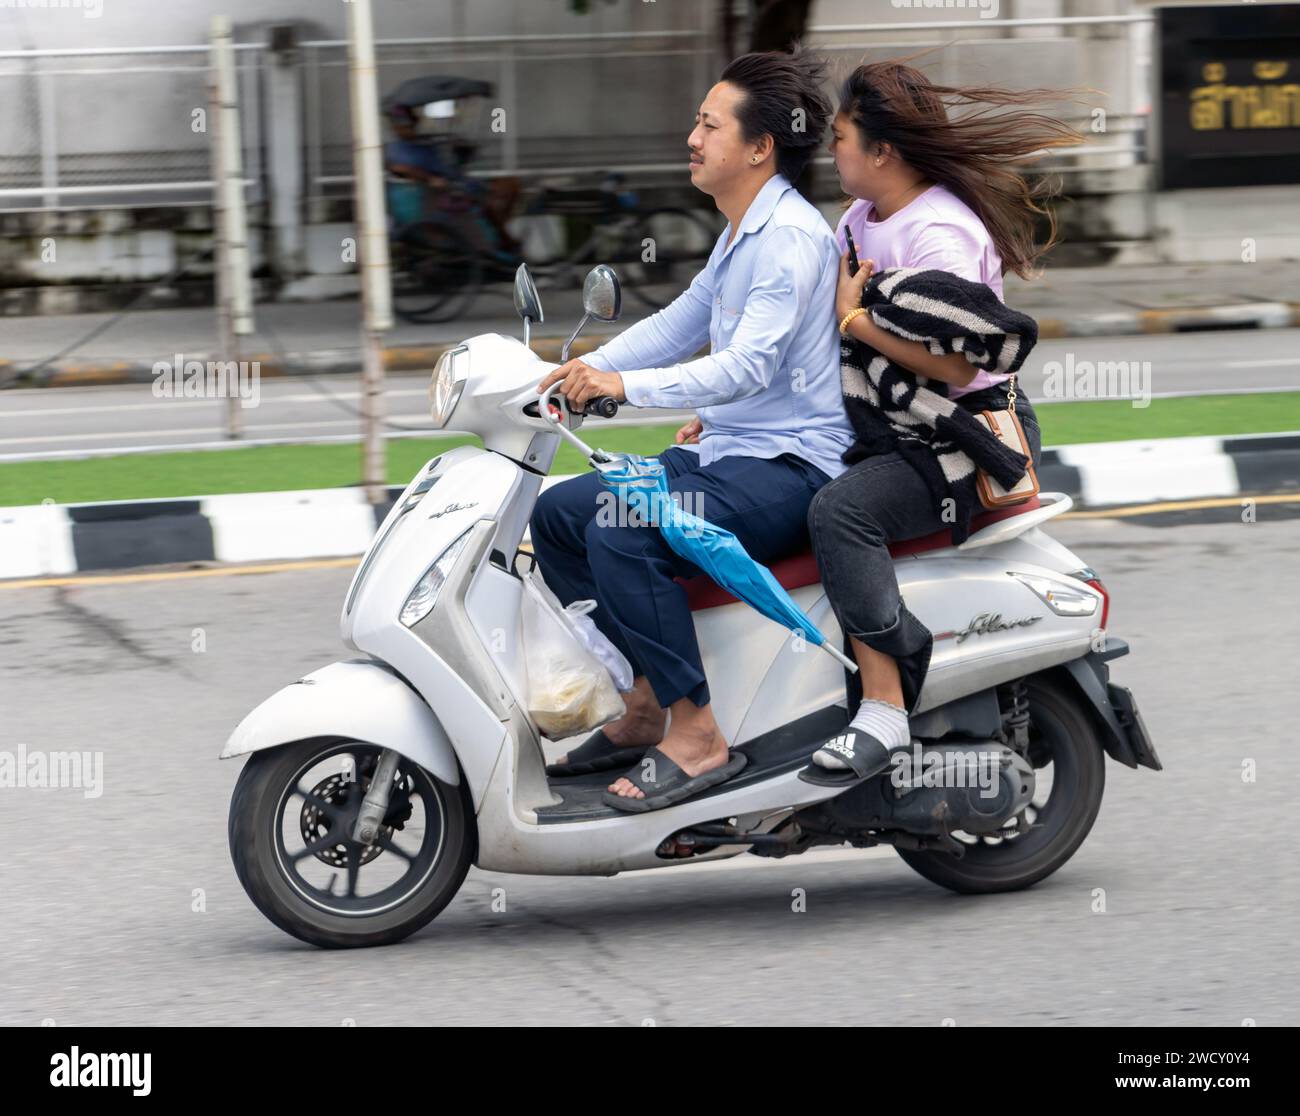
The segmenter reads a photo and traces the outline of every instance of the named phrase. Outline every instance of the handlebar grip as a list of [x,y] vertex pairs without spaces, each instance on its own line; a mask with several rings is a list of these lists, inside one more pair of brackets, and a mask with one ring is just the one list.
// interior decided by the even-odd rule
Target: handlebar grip
[[616,416],[619,409],[619,402],[612,397],[594,397],[586,403],[583,411],[584,415],[600,417],[608,419]]

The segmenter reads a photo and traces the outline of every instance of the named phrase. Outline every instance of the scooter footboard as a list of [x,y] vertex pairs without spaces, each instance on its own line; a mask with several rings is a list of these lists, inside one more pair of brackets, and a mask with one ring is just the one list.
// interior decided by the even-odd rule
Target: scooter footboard
[[332,663],[279,690],[245,717],[230,736],[219,758],[227,759],[314,737],[338,736],[390,749],[413,761],[447,784],[458,785],[460,777],[456,754],[444,728],[425,702],[392,671],[378,660],[362,659]]

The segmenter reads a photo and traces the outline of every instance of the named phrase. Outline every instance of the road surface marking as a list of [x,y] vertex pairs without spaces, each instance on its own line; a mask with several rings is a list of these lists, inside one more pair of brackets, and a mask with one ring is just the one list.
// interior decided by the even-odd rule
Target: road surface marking
[[1058,519],[1072,519],[1126,518],[1167,512],[1201,510],[1242,506],[1247,502],[1267,505],[1289,503],[1300,503],[1300,493],[1255,496],[1243,495],[1233,497],[1211,498],[1196,500],[1167,502],[1109,509],[1097,509],[1067,512]]
[[[176,408],[178,404],[200,406],[205,404],[216,406],[225,402],[224,398],[204,398],[168,400],[127,404],[109,404],[31,409],[16,409],[0,417],[0,421],[39,416],[66,415]],[[292,403],[316,403],[324,405],[334,401],[358,400],[362,397],[360,392],[302,394],[281,396],[268,392],[264,383],[259,409],[272,405]],[[383,393],[384,398],[415,396],[427,396],[427,388],[388,390]]]
[[[166,428],[150,431],[111,431],[107,432],[33,436],[21,438],[0,437],[0,445],[42,443],[76,440],[94,440],[127,437],[159,437],[167,435],[196,434],[212,435],[213,426],[201,428],[188,428],[182,429]],[[245,427],[248,432],[266,431],[278,429],[299,430],[314,428],[356,427],[360,422],[359,416],[347,419],[325,420],[310,422],[250,423]],[[385,422],[416,422],[429,423],[430,419],[423,413],[383,416]],[[441,432],[438,428],[430,427],[426,436],[433,437],[439,436]],[[230,444],[231,449],[241,448],[237,439]]]
[[169,571],[135,574],[74,576],[6,581],[0,581],[0,589],[43,588],[66,586],[87,586],[189,579],[194,578],[227,576],[354,567],[359,564],[360,556],[353,558],[322,559],[237,566],[226,566],[191,570]]

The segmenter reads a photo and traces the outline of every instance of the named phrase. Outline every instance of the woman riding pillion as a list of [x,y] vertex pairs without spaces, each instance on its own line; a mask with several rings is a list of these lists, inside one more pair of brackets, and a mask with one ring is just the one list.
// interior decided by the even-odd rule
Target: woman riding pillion
[[[700,407],[698,439],[685,436],[660,455],[671,492],[701,517],[735,534],[753,558],[768,565],[807,546],[807,511],[818,488],[843,470],[842,455],[853,439],[840,392],[838,343],[833,318],[837,255],[832,234],[820,213],[792,187],[820,143],[832,110],[821,91],[822,67],[805,54],[752,54],[733,61],[705,98],[688,141],[692,183],[711,196],[729,222],[704,270],[675,302],[581,360],[568,361],[539,384],[541,392],[557,384],[575,408],[600,395],[646,407]],[[677,578],[695,576],[700,570],[671,550],[657,529],[597,515],[601,483],[592,473],[552,487],[540,497],[531,524],[535,552],[546,583],[565,604],[581,599],[598,600],[593,619],[632,664],[637,675],[625,714],[551,769],[553,773],[627,769],[608,789],[604,800],[625,812],[664,808],[733,776],[744,766],[744,754],[732,753],[714,720],[689,605]],[[689,359],[706,340],[712,343],[709,357]]]
[[[1028,277],[1036,259],[1055,242],[1055,221],[1041,204],[1050,187],[1029,184],[1013,163],[1043,148],[1078,142],[1079,137],[1063,123],[1023,109],[990,114],[988,107],[1024,105],[1047,94],[935,86],[919,71],[896,61],[859,66],[845,82],[830,147],[844,191],[855,199],[840,220],[836,233],[842,253],[835,313],[846,343],[845,394],[858,437],[845,459],[852,467],[818,491],[808,517],[823,584],[861,671],[850,679],[851,727],[818,750],[801,777],[819,784],[852,783],[883,770],[910,745],[909,724],[930,659],[933,637],[901,601],[888,544],[951,528],[958,543],[968,531],[969,506],[948,455],[940,462],[935,455],[945,444],[921,420],[902,437],[879,422],[878,408],[854,408],[848,385],[867,363],[881,358],[926,382],[967,414],[1015,409],[1036,469],[1041,439],[1036,415],[1005,372],[980,371],[972,352],[935,353],[933,347],[879,326],[863,300],[882,299],[882,273],[897,267],[947,273],[969,284],[936,282],[931,288],[962,302],[962,314],[984,301],[980,345],[1001,327],[1012,336],[1020,317],[1000,306],[1005,271]],[[1035,243],[1035,223],[1044,216],[1050,229],[1046,243]],[[862,266],[851,274],[847,234],[853,238]],[[973,455],[998,448],[980,446],[978,434],[967,444]],[[949,106],[973,109],[950,121]]]

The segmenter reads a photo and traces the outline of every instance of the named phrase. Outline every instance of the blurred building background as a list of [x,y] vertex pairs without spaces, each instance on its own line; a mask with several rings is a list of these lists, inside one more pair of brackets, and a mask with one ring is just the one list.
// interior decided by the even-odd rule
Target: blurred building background
[[[1084,147],[1052,156],[1040,169],[1063,175],[1067,197],[1059,209],[1067,240],[1056,259],[1066,264],[1240,260],[1244,238],[1252,238],[1259,260],[1300,257],[1300,185],[1252,182],[1247,168],[1230,187],[1163,189],[1156,163],[1152,123],[1157,81],[1156,6],[1146,0],[1006,0],[946,9],[876,0],[436,0],[375,0],[382,93],[409,77],[442,72],[490,81],[505,128],[481,127],[476,173],[595,182],[607,169],[621,170],[638,191],[690,204],[706,203],[687,185],[682,151],[697,103],[728,57],[752,46],[776,47],[798,36],[846,69],[860,59],[927,53],[916,63],[944,82],[1089,89],[1082,102],[1056,106],[1088,136]],[[255,256],[262,296],[313,297],[346,292],[353,278],[337,247],[351,227],[351,131],[347,98],[346,5],[306,0],[198,0],[178,6],[141,0],[66,0],[72,7],[30,7],[18,0],[0,10],[0,307],[9,314],[81,308],[85,287],[152,283],[192,260],[186,279],[203,284],[212,229],[209,137],[194,122],[207,103],[208,27],[212,14],[229,14],[236,24],[247,188],[255,230]],[[811,187],[831,215],[838,200],[825,160]],[[59,236],[58,261],[42,261],[42,241]]]

